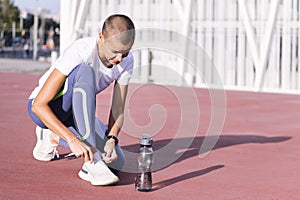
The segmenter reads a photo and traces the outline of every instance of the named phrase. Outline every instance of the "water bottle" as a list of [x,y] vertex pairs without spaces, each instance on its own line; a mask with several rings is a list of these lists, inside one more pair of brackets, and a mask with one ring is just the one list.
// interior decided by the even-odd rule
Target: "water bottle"
[[151,168],[153,161],[153,153],[152,144],[153,142],[151,136],[147,134],[143,134],[140,140],[140,146],[139,153],[137,158],[138,164],[138,174],[136,178],[135,187],[137,191],[147,192],[152,190],[152,181]]

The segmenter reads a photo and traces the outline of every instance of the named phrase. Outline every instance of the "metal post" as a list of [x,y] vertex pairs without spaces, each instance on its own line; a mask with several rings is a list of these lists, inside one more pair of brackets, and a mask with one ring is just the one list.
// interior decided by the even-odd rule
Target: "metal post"
[[257,74],[255,80],[255,89],[258,91],[262,89],[264,79],[265,75],[266,67],[267,62],[270,51],[271,42],[273,34],[273,30],[275,25],[277,10],[278,10],[279,0],[273,0],[272,2],[271,0],[271,5],[269,17],[267,24],[265,36],[263,37],[263,41],[261,44],[260,60],[259,65],[257,68]]
[[92,19],[91,18],[92,23],[92,27],[91,34],[93,37],[98,35],[100,28],[98,23],[100,7],[100,3],[99,0],[92,0],[92,4],[91,2],[92,7],[89,9],[91,9],[91,13]]
[[291,33],[290,22],[292,15],[291,10],[292,2],[290,1],[286,1],[283,7],[283,21],[284,21],[282,29],[282,50],[281,69],[281,88],[285,90],[285,89],[289,89],[291,85],[291,48]]
[[20,31],[24,30],[23,29],[23,19],[20,14]]
[[89,7],[90,1],[88,0],[81,0],[79,4],[79,7],[76,14],[76,18],[72,35],[72,41],[73,41],[79,38],[80,34],[80,32],[83,28],[87,14],[88,9]]
[[13,41],[15,39],[16,35],[16,22],[14,22],[16,21],[12,22],[12,35]]
[[[245,0],[239,0],[240,13],[242,15],[245,28],[249,46],[252,54],[255,66],[256,66],[257,72],[255,79],[254,87],[256,91],[258,91],[262,89],[265,72],[265,68],[267,63],[272,36],[273,31],[275,23],[277,11],[278,10],[279,0],[277,0],[271,1],[271,5],[268,22],[267,23],[266,32],[262,42],[260,48],[258,48],[258,46],[253,27],[251,24],[249,14],[247,9]],[[260,53],[259,50],[257,49],[260,49]]]
[[[71,37],[70,33],[72,30],[73,24],[71,24],[71,18],[72,4],[72,0],[61,0],[60,3],[60,54],[62,54],[62,53],[67,46],[71,43]],[[74,5],[76,2],[77,1],[74,1]],[[74,16],[75,18],[75,13]]]
[[255,36],[254,30],[251,24],[251,22],[248,10],[246,4],[245,0],[239,0],[239,5],[240,13],[242,17],[244,25],[245,31],[246,29],[246,34],[250,50],[256,67],[257,66],[259,65],[259,55],[258,51],[257,42]]
[[149,66],[149,50],[148,48],[146,49],[141,50],[141,67],[140,65],[141,69],[141,79],[143,83],[147,83],[149,80],[149,72],[148,74]]
[[[185,14],[184,23],[183,22],[184,27],[183,34],[184,34],[186,38],[184,50],[184,57],[185,59],[188,58],[188,51],[189,47],[191,30],[191,26],[192,10],[192,0],[186,0],[185,10]],[[194,68],[190,68],[192,67],[188,65],[186,61],[183,61],[183,66],[184,82],[180,83],[183,85],[185,82],[189,85],[187,86],[192,86],[195,73],[195,72]],[[191,62],[191,60],[188,60],[188,62]]]
[[[225,50],[225,29],[223,24],[221,22],[218,26],[217,31],[218,31],[216,36],[217,42],[217,44],[215,44],[216,49],[215,52],[217,53],[216,58],[216,64],[217,72],[221,78],[221,82],[225,82]],[[217,15],[217,20],[219,20],[221,21],[225,19],[225,5],[226,5],[224,1],[219,1],[217,6],[215,6],[215,9],[218,10]],[[217,79],[215,79],[215,84],[222,84],[220,83],[216,83]],[[214,76],[217,76],[217,74],[215,75],[214,73]]]
[[36,60],[37,58],[38,47],[37,42],[38,26],[38,11],[35,11],[34,16],[34,24],[33,39],[33,60]]
[[[184,58],[187,58],[188,50],[188,41],[189,33],[191,28],[190,23],[191,19],[192,7],[192,0],[186,0],[184,4],[185,6],[183,9],[182,5],[179,0],[175,0],[174,3],[175,6],[177,10],[177,12],[181,17],[183,26],[182,30],[182,34],[186,37],[186,40],[183,48]],[[179,68],[179,72],[182,76],[182,78],[180,81],[179,85],[183,85],[186,81],[187,82],[190,84],[192,83],[193,76],[194,74],[191,76],[188,75],[190,74],[186,74],[186,62],[183,60],[185,59],[180,59],[179,66],[182,68]]]

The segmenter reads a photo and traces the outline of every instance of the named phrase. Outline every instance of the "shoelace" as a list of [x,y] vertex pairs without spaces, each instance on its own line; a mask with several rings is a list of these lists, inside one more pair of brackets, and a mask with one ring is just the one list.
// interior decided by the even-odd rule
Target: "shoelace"
[[54,157],[57,156],[55,157],[59,158],[59,154],[57,148],[54,148],[52,154],[52,159],[56,158]]
[[64,158],[66,158],[75,156],[75,154],[74,153],[70,153],[64,156]]

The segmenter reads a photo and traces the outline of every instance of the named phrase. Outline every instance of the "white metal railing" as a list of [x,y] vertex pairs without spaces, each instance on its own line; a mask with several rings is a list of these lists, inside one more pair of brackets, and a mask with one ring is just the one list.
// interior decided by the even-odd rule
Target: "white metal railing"
[[[180,85],[183,83],[179,76],[183,77],[184,81],[197,87],[204,87],[217,81],[216,75],[220,77],[225,88],[261,91],[269,91],[299,93],[300,87],[300,0],[294,0],[173,0],[116,0],[112,1],[104,0],[85,0],[90,5],[86,13],[82,8],[80,16],[86,16],[86,21],[82,24],[74,22],[78,26],[70,32],[81,33],[81,36],[94,35],[98,32],[103,20],[112,13],[123,13],[129,15],[135,23],[137,29],[149,28],[167,30],[184,35],[201,47],[206,54],[204,61],[195,56],[192,63],[196,63],[196,67],[200,69],[200,74],[195,70],[191,63],[186,63],[184,59],[170,51],[154,48],[145,48],[134,52],[136,60],[136,75],[133,80],[142,82],[149,81]],[[179,48],[184,51],[183,55],[190,54],[188,44],[182,44]],[[163,36],[164,41],[177,45],[171,33],[169,37]],[[79,11],[80,0],[63,0],[73,4],[77,3],[77,11]],[[160,41],[162,36],[158,34],[154,34],[152,41]],[[214,66],[218,70],[218,75],[213,70]],[[148,69],[150,59],[152,69]],[[176,73],[170,73],[171,69]],[[76,13],[75,5],[73,12]],[[69,8],[68,12],[73,13]]]

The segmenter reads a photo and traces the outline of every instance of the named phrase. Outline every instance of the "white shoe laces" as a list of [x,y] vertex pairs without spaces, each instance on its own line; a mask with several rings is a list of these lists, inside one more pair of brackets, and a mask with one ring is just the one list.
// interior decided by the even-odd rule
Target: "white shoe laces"
[[52,159],[56,158],[55,157],[59,158],[59,154],[57,149],[56,146],[53,150],[52,155]]

